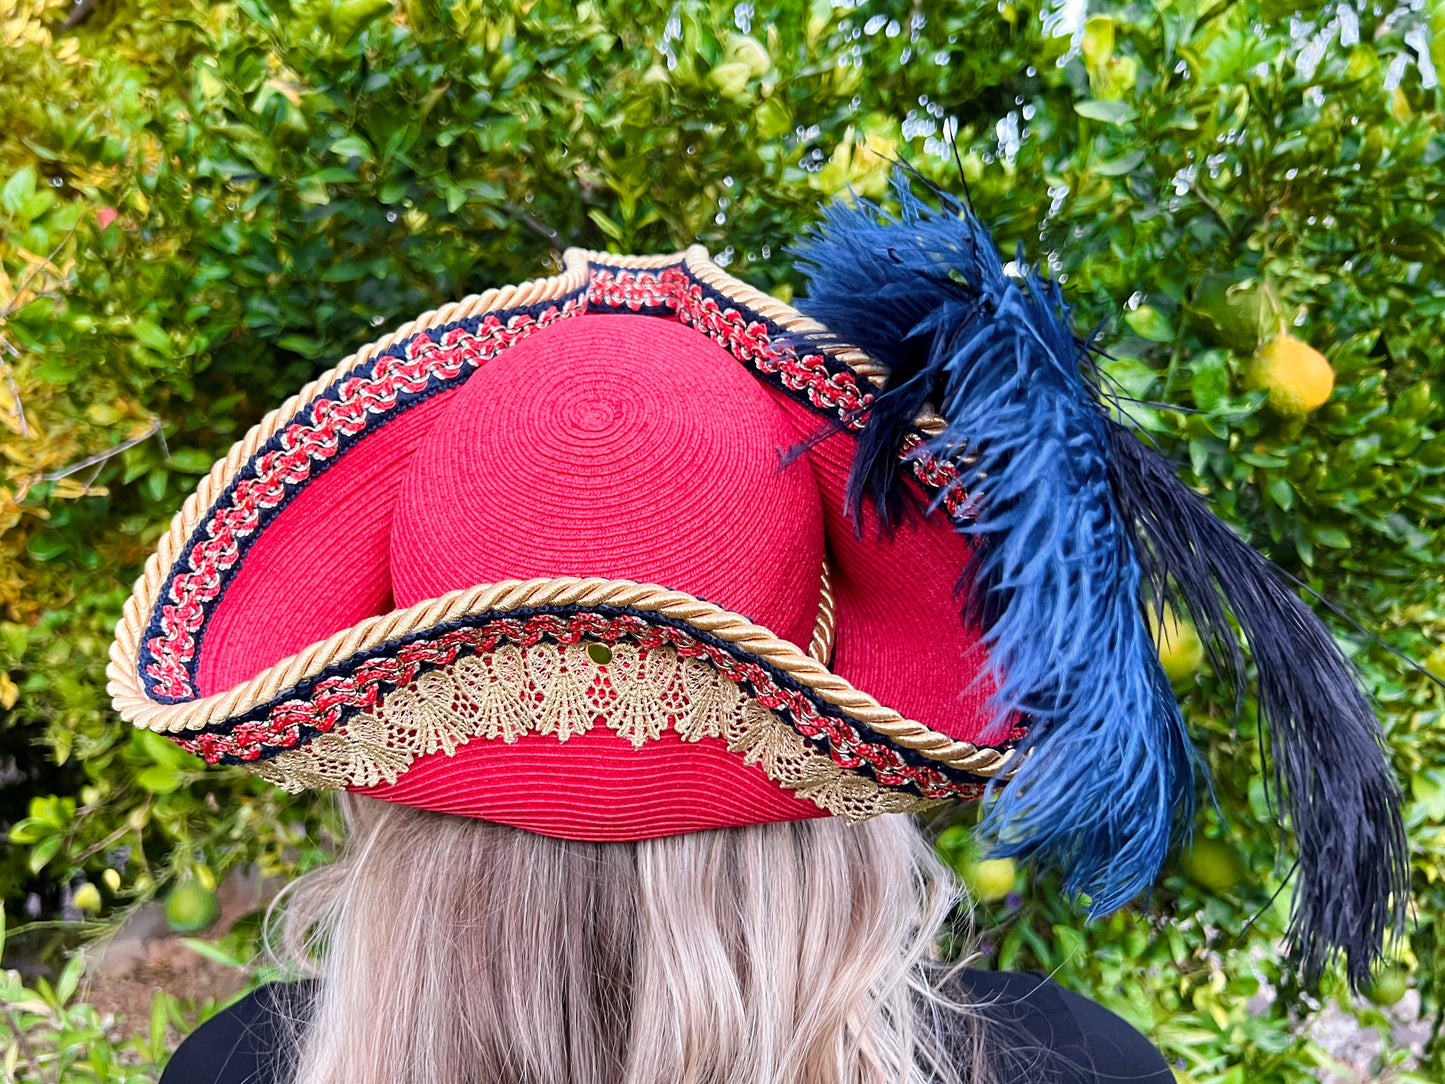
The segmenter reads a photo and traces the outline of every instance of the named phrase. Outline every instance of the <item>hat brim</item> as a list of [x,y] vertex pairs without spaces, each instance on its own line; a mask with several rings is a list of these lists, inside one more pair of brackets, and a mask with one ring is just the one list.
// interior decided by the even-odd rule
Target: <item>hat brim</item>
[[[422,317],[362,350],[271,413],[216,466],[177,516],[126,605],[109,668],[111,696],[123,718],[173,737],[212,763],[244,763],[289,789],[393,787],[417,761],[450,756],[478,738],[487,743],[569,737],[547,729],[544,713],[499,730],[495,719],[421,734],[414,725],[418,697],[466,658],[485,657],[503,643],[522,648],[588,642],[668,650],[708,668],[752,705],[751,722],[689,729],[675,712],[663,729],[741,757],[777,784],[829,812],[861,816],[978,795],[988,780],[1010,772],[1020,725],[988,716],[989,676],[979,634],[962,623],[953,590],[968,549],[953,527],[965,514],[950,465],[911,454],[934,426],[925,416],[903,449],[925,505],[941,505],[889,535],[855,530],[842,505],[853,431],[862,425],[877,369],[856,350],[799,355],[777,340],[817,327],[794,310],[727,275],[696,246],[681,256],[636,258],[568,251],[564,274],[483,294]],[[614,580],[566,578],[479,586],[396,611],[378,573],[386,516],[378,515],[342,537],[312,531],[307,543],[353,573],[349,590],[300,595],[277,620],[274,653],[263,668],[201,649],[225,642],[224,598],[234,613],[247,605],[242,560],[272,533],[283,511],[336,486],[372,486],[359,458],[354,449],[383,426],[425,428],[427,413],[487,358],[553,323],[590,311],[674,317],[724,346],[794,409],[826,502],[835,575],[837,642],[830,667],[742,617],[675,590]],[[636,746],[661,734],[611,732]],[[819,440],[820,417],[838,431]],[[384,456],[365,470],[388,470]],[[378,726],[393,737],[378,744]]]

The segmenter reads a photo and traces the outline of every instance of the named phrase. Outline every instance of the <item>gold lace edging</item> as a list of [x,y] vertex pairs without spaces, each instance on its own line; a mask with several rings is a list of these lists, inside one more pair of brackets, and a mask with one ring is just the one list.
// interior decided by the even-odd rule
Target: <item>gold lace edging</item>
[[890,812],[918,812],[938,802],[888,787],[838,766],[829,756],[804,740],[779,714],[763,705],[704,659],[680,656],[672,647],[541,642],[530,646],[504,645],[489,653],[463,657],[450,666],[432,671],[329,732],[250,768],[264,779],[293,793],[308,789],[343,789],[393,784],[418,758],[440,752],[451,757],[461,745],[478,738],[513,743],[526,733],[553,735],[561,744],[601,723],[637,748],[671,728],[687,743],[716,737],[780,785],[831,814],[855,821]]

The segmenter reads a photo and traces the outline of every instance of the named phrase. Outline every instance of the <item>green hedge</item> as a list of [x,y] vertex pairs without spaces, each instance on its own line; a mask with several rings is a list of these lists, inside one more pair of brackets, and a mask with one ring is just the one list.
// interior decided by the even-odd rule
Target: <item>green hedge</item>
[[[200,473],[271,406],[362,342],[440,302],[552,269],[563,244],[648,253],[703,242],[741,277],[786,297],[796,282],[785,249],[825,199],[848,189],[881,196],[891,154],[971,196],[1000,239],[1063,278],[1083,330],[1102,324],[1110,374],[1134,397],[1189,409],[1130,411],[1227,518],[1282,565],[1404,653],[1445,671],[1445,400],[1444,120],[1436,70],[1445,70],[1445,4],[1375,14],[1340,3],[1216,0],[1110,4],[1074,28],[1066,5],[683,1],[181,0],[27,0],[0,15],[0,565],[0,758],[13,758],[0,799],[10,841],[0,858],[0,884],[10,925],[75,915],[76,900],[113,915],[181,878],[208,881],[244,861],[284,874],[321,859],[328,818],[321,803],[289,799],[238,771],[200,771],[199,762],[117,723],[103,689],[108,636],[145,555]],[[1172,873],[1147,903],[1087,925],[1041,872],[1018,876],[1022,897],[979,907],[983,940],[1001,966],[1044,967],[1123,1012],[1153,1036],[1191,1082],[1296,1081],[1327,1061],[1288,1002],[1277,959],[1289,892],[1270,902],[1290,864],[1273,827],[1251,715],[1238,727],[1223,689],[1202,673],[1180,687],[1215,780],[1200,832],[1216,843],[1214,875]],[[1346,622],[1335,623],[1377,697],[1407,796],[1416,867],[1413,923],[1399,960],[1437,1025],[1445,987],[1439,922],[1445,849],[1445,744],[1441,688]],[[1245,380],[1251,354],[1280,322],[1330,359],[1334,395],[1307,419],[1284,419]],[[1417,1079],[1440,1079],[1445,1053],[1438,1042]],[[97,1053],[94,1080],[122,1080]],[[55,1034],[38,1015],[31,1046]],[[957,167],[944,140],[957,129]],[[964,863],[957,832],[945,844]]]

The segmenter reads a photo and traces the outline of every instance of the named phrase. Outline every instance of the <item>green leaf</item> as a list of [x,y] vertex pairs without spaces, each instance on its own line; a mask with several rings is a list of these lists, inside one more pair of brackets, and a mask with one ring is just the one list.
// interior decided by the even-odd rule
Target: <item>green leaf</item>
[[63,830],[68,826],[75,812],[76,803],[73,798],[56,795],[39,795],[31,798],[28,812],[30,816],[58,830]]
[[248,966],[250,958],[244,959],[227,952],[215,944],[198,938],[184,937],[180,940],[196,953],[213,962],[232,968],[240,969]]
[[165,495],[169,476],[169,472],[161,468],[152,468],[147,474],[141,485],[142,490],[151,501],[160,501]]
[[1315,562],[1313,543],[1302,533],[1296,533],[1295,542],[1296,551],[1302,563],[1308,567],[1313,567]]
[[348,135],[333,140],[330,146],[332,152],[344,158],[359,158],[364,162],[370,162],[373,157],[373,151],[367,141],[358,135]]
[[56,985],[56,995],[62,1003],[67,1003],[75,992],[85,969],[85,957],[77,952],[68,961]]
[[1088,952],[1087,941],[1083,932],[1076,927],[1061,925],[1055,925],[1053,929],[1055,945],[1062,958],[1066,959],[1082,957]]
[[1292,486],[1286,478],[1274,477],[1268,484],[1267,489],[1273,500],[1281,509],[1288,511],[1293,507],[1295,494]]
[[1152,305],[1142,304],[1136,308],[1127,312],[1124,317],[1124,321],[1135,333],[1148,340],[1158,342],[1169,342],[1175,337],[1174,331],[1167,317]]
[[184,781],[183,775],[176,767],[169,765],[154,765],[140,771],[136,777],[137,783],[148,792],[155,794],[168,794],[179,788]]
[[1423,770],[1411,777],[1411,791],[1414,799],[1434,821],[1445,821],[1445,769],[1432,769]]
[[65,541],[49,533],[37,533],[31,537],[27,545],[27,552],[38,560],[43,561],[50,561],[58,559],[69,552],[69,547]]
[[339,44],[348,45],[373,21],[391,12],[393,6],[391,0],[342,0],[334,5],[332,12],[332,20],[333,32]]
[[611,239],[615,241],[621,241],[623,234],[622,227],[598,209],[591,209],[588,213],[589,218]]
[[147,318],[142,317],[133,319],[130,328],[131,334],[138,341],[150,349],[167,356],[171,353],[172,347],[170,338],[160,326]]
[[34,370],[36,376],[44,382],[63,386],[72,382],[80,376],[82,371],[73,359],[62,357],[50,357]]
[[1266,452],[1249,452],[1238,452],[1238,461],[1254,466],[1272,469],[1278,469],[1287,466],[1289,461],[1286,457]]
[[19,211],[19,216],[26,221],[33,221],[42,215],[56,203],[56,198],[53,190],[47,187],[39,189],[30,198],[25,201]]
[[1348,535],[1340,529],[1330,526],[1318,525],[1313,529],[1312,534],[1315,541],[1324,546],[1337,549],[1350,549],[1351,541]]
[[290,334],[280,338],[277,342],[278,347],[301,355],[308,358],[319,357],[326,349],[326,344],[321,340],[312,337],[299,334]]
[[370,273],[371,265],[369,261],[351,259],[341,261],[326,269],[322,276],[322,281],[337,283],[357,281],[365,277]]
[[1135,110],[1124,102],[1090,99],[1076,102],[1074,106],[1075,112],[1084,117],[1112,125],[1123,125],[1138,115]]
[[342,183],[352,183],[359,179],[355,171],[344,167],[330,166],[311,172],[299,180],[298,184],[324,185]]
[[1097,164],[1092,167],[1093,172],[1107,177],[1126,176],[1133,173],[1146,159],[1147,155],[1145,151],[1141,149],[1129,153],[1119,158]]
[[[225,134],[230,148],[250,166],[262,174],[269,175],[275,172],[276,149],[267,137],[255,128],[245,124],[232,124],[223,126],[220,130]],[[244,169],[237,172],[251,172]]]
[[999,949],[997,960],[997,965],[1000,970],[1010,971],[1016,969],[1018,958],[1024,947],[1023,928],[1015,925],[1004,937]]
[[159,1063],[165,1059],[169,1048],[168,1034],[169,1006],[171,998],[165,991],[157,990],[153,996],[151,1007],[148,1034],[148,1051],[152,1062]]
[[39,874],[40,870],[44,868],[56,854],[64,842],[64,836],[59,833],[42,840],[31,848],[28,860],[28,866],[32,875]]
[[[1226,352],[1217,350],[1204,352],[1195,358],[1191,366],[1191,392],[1196,406],[1203,411],[1212,412],[1218,409],[1227,401],[1229,393],[1229,375]],[[1197,465],[1195,473],[1202,473],[1201,468]]]
[[167,466],[182,473],[193,474],[203,474],[208,473],[215,461],[214,457],[209,453],[199,449],[178,449],[171,454],[167,461]]
[[63,765],[68,761],[73,747],[73,732],[63,730],[51,735],[52,751],[54,760],[57,765]]
[[184,750],[168,737],[150,730],[136,730],[132,740],[142,747],[145,755],[156,765],[177,768],[199,768],[203,762],[198,758]]
[[1099,362],[1100,368],[1129,395],[1138,398],[1147,398],[1156,383],[1156,373],[1146,363],[1139,359],[1122,355],[1101,358]]
[[1102,15],[1093,15],[1086,21],[1083,34],[1082,51],[1086,61],[1092,68],[1098,68],[1105,64],[1114,53],[1115,45],[1115,31],[1113,19]]
[[26,817],[14,823],[9,829],[8,838],[11,842],[19,844],[31,844],[54,832],[54,826],[38,817]]
[[0,207],[13,214],[18,214],[35,191],[36,183],[36,173],[33,167],[27,165],[21,168],[8,179],[0,193]]

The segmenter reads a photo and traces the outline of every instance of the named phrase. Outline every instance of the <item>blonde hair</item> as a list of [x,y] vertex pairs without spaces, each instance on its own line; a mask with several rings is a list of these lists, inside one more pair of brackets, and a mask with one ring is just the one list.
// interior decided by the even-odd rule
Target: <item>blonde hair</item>
[[289,1077],[297,1084],[387,1081],[440,1084],[977,1084],[985,1078],[977,1028],[940,994],[933,945],[956,899],[956,887],[912,820],[895,814],[852,826],[834,818],[704,832],[631,843],[587,843],[554,839],[499,825],[347,796],[342,805],[351,831],[338,861],[304,875],[279,899],[277,948],[283,961],[319,979],[306,1025],[295,1020]]

